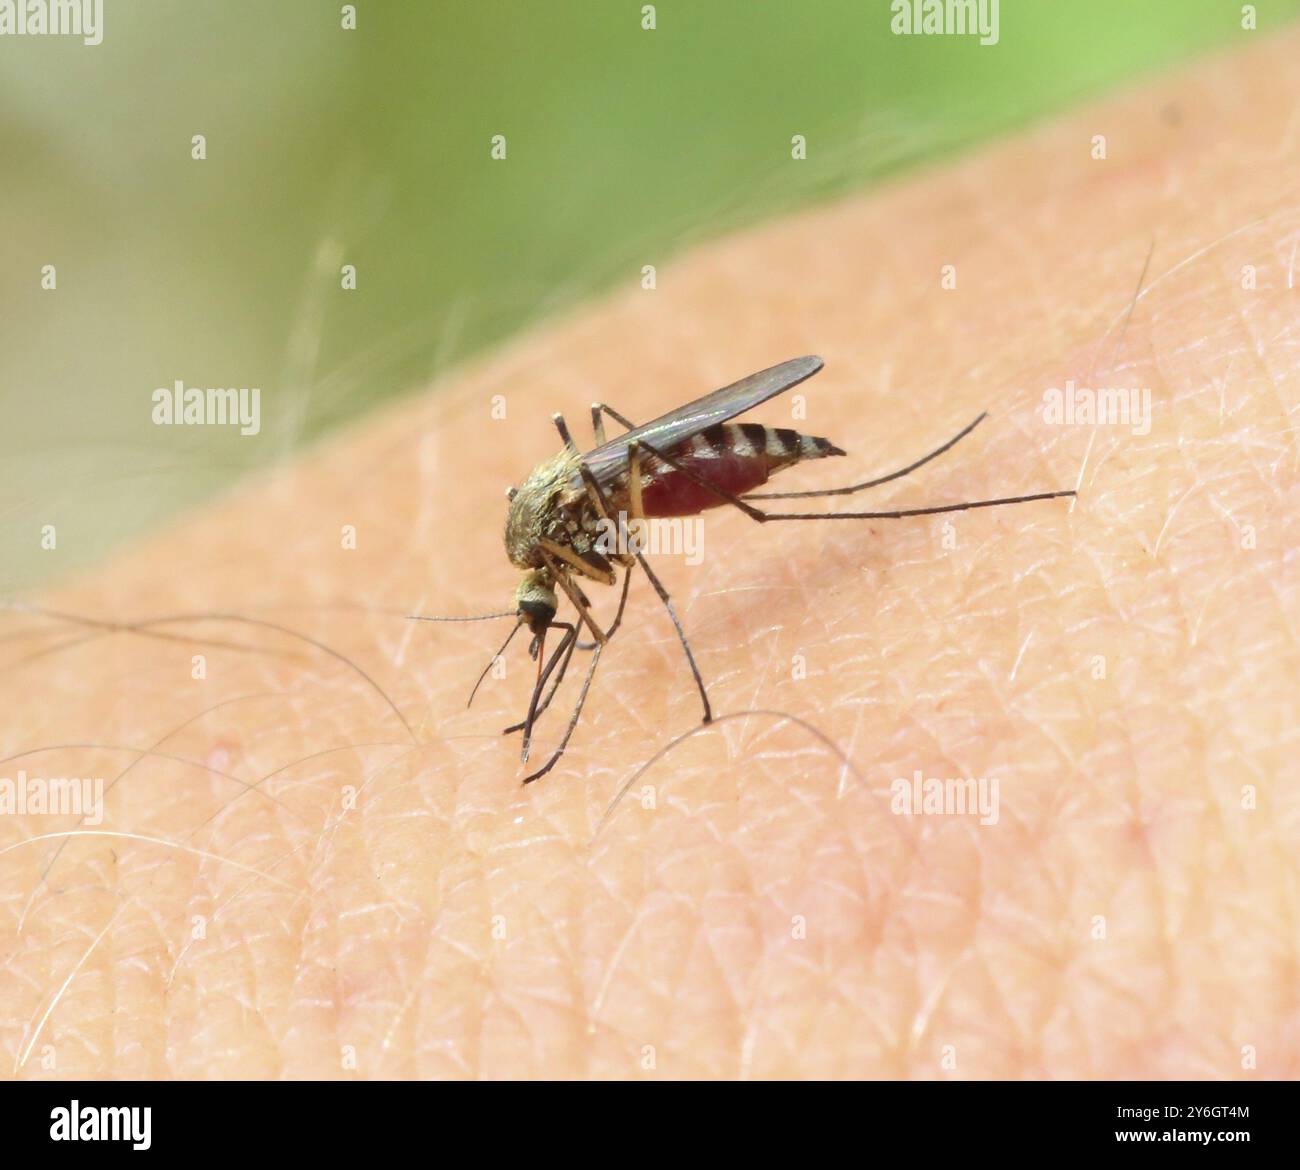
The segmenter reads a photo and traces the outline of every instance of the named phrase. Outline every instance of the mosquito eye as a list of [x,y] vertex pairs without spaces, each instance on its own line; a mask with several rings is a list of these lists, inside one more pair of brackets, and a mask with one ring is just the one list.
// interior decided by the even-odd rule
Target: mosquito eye
[[556,608],[554,604],[545,600],[531,598],[523,600],[519,603],[519,612],[532,622],[539,622],[543,625],[548,624],[555,616]]

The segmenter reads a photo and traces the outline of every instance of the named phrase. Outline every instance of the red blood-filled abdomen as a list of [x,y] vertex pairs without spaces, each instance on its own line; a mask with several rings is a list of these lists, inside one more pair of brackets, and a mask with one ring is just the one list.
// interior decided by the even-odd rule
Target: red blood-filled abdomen
[[[766,483],[768,478],[768,460],[762,455],[743,456],[729,450],[715,450],[702,457],[689,443],[671,453],[674,459],[709,484],[733,495],[741,495]],[[704,510],[722,505],[725,501],[674,468],[660,464],[654,468],[652,480],[643,486],[642,497],[644,512],[647,517],[668,517],[692,515]]]

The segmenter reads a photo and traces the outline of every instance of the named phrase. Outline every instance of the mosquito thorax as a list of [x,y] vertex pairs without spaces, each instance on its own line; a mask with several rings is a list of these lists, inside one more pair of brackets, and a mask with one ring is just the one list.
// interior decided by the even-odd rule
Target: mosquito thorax
[[[574,495],[570,486],[570,480],[573,473],[573,457],[565,452],[537,466],[509,498],[509,507],[505,529],[505,547],[511,562],[522,569],[536,569],[542,566],[540,539],[546,537],[567,545],[571,539],[566,533],[566,501]],[[585,502],[578,496],[580,506]]]

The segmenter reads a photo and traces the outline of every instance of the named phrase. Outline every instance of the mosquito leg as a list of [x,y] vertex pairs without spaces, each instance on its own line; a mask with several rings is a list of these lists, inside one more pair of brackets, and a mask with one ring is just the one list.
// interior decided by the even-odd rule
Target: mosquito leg
[[641,443],[634,441],[628,445],[628,476],[629,496],[633,519],[639,521],[644,519],[644,512],[641,477]]
[[[624,582],[616,615],[608,630],[602,632],[596,624],[586,598],[549,554],[553,552],[579,570],[599,580],[593,567],[584,562],[578,565],[568,550],[544,541],[543,556],[544,562],[596,639],[591,662],[574,711],[559,748],[542,768],[525,779],[526,784],[548,772],[563,753],[579,719],[603,645],[620,626],[624,615],[634,560],[624,555],[616,555],[616,559],[625,566]],[[526,761],[536,720],[550,704],[562,681],[577,646],[577,627],[573,627],[535,686],[526,720],[522,726],[524,737],[521,758]],[[603,519],[609,519],[607,500],[588,470],[582,468],[584,483],[594,506]],[[557,662],[561,664],[550,690],[546,691],[546,681]],[[666,600],[662,587],[656,582],[656,588]],[[648,565],[638,556],[643,568],[650,572]],[[691,658],[692,668],[698,680],[698,673]],[[517,730],[518,726],[505,729],[507,733]],[[567,436],[567,430],[562,430],[562,436]]]
[[[559,673],[546,696],[538,707],[535,718],[539,718],[549,706],[564,677],[575,650],[591,651],[598,647],[600,643],[585,643],[575,640],[570,647],[567,656],[560,666]],[[630,585],[631,573],[625,575],[620,601],[614,620],[606,632],[607,641],[614,633],[622,622]],[[525,723],[521,722],[503,729],[503,734],[510,734],[523,729]]]
[[[570,641],[567,637],[562,640],[560,650],[566,654],[559,666],[559,669],[546,695],[538,705],[533,715],[534,723],[538,720],[548,708],[563,679],[575,650],[586,644],[579,643],[576,638]],[[512,734],[527,727],[527,720],[510,725],[502,730],[503,735]]]
[[[610,640],[621,624],[626,604],[631,575],[630,570],[625,573],[622,593],[617,611],[614,620],[605,632],[606,641]],[[593,650],[598,643],[578,642],[576,649],[587,651]],[[635,559],[633,559],[631,567],[635,567]]]
[[559,746],[542,767],[524,778],[523,783],[528,784],[547,774],[558,761],[564,752],[578,722],[604,645],[597,645],[594,651],[580,692],[568,725]]
[[901,469],[871,480],[841,488],[809,491],[777,493],[748,493],[743,498],[748,500],[808,498],[851,494],[881,485],[903,477],[918,469],[948,451],[969,434],[987,417],[987,412],[983,412],[954,437],[930,453]]
[[614,620],[605,632],[606,640],[610,639],[619,627],[623,619],[632,574],[630,567],[625,573],[623,587],[619,603]]
[[[592,657],[582,686],[564,734],[558,747],[542,767],[526,776],[522,783],[528,784],[547,774],[555,765],[564,753],[578,723],[605,643],[598,641],[592,652]],[[617,613],[606,635],[607,638],[612,635],[622,622],[631,576],[630,572],[625,575],[623,588]],[[522,758],[526,760],[528,743],[535,718],[542,712],[530,710],[525,735],[525,746]],[[577,627],[571,627],[572,633],[565,638],[572,637],[573,641],[570,645],[563,665],[560,672],[561,679],[576,645]],[[639,560],[667,604],[667,597],[642,558],[638,556]],[[541,709],[543,711],[560,683],[558,678]],[[710,720],[706,697],[706,722]],[[535,691],[533,703],[537,701]],[[697,683],[699,680],[698,671],[696,673]],[[672,613],[671,604],[668,611]]]
[[708,725],[713,719],[711,707],[706,688],[683,629],[667,591],[651,569],[643,554],[638,553],[636,557],[670,616],[684,651],[703,705],[703,722]]
[[896,510],[863,512],[783,513],[766,513],[748,503],[742,498],[717,487],[684,466],[680,462],[642,442],[631,446],[639,446],[724,502],[731,504],[759,523],[775,520],[874,519],[895,519],[916,516],[940,514],[996,506],[1075,496],[1075,490],[1065,490],[936,506]]
[[545,689],[551,675],[560,661],[571,649],[572,644],[577,641],[577,627],[566,623],[553,623],[547,628],[560,628],[566,630],[563,639],[539,674],[531,696],[528,711],[523,727],[523,740],[521,752],[521,761],[526,762],[530,751],[532,732],[538,713],[539,700]]
[[502,734],[510,734],[519,730],[525,730],[525,745],[521,755],[521,760],[526,762],[531,744],[531,731],[551,703],[566,672],[578,643],[576,627],[571,634],[567,632],[548,667],[547,676],[554,670],[554,663],[558,661],[559,667],[545,696],[535,709],[531,709],[531,703],[536,701],[536,689],[530,701],[529,717],[523,722],[504,729]]
[[[712,722],[712,713],[707,691],[683,628],[667,591],[652,570],[643,554],[638,550],[635,555],[669,614],[683,648],[703,705],[703,723]],[[630,504],[633,521],[645,521],[641,487],[641,444],[634,441],[628,447],[628,475]]]
[[576,444],[572,438],[566,423],[561,414],[557,412],[552,415],[552,419],[566,448],[570,454],[577,455],[579,454]]
[[[603,563],[598,564],[577,554],[574,550],[542,536],[537,543],[546,557],[548,553],[551,558],[557,558],[570,566],[584,576],[606,585],[616,584],[615,574],[604,558],[588,554]],[[554,560],[547,561],[554,568]]]
[[[584,465],[580,464],[579,469],[589,496],[600,517],[609,524],[616,524],[615,520],[611,517],[609,502],[590,470]],[[634,562],[634,558],[630,555],[616,550],[609,553],[613,560],[625,567],[630,567]]]
[[607,405],[599,402],[594,402],[591,407],[592,427],[597,445],[604,445],[606,438],[602,414],[607,414],[626,429],[630,431],[634,428],[634,424]]
[[583,596],[570,581],[567,573],[563,572],[553,559],[543,550],[543,561],[551,571],[552,575],[577,610],[582,620],[591,631],[597,642],[603,644],[606,636],[596,623]]

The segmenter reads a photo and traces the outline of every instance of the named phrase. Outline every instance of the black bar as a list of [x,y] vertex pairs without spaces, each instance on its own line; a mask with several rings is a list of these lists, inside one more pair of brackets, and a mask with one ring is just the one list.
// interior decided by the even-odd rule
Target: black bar
[[[336,1166],[348,1156],[373,1160],[378,1150],[423,1149],[434,1164],[449,1154],[473,1157],[477,1142],[495,1164],[512,1144],[532,1158],[616,1156],[621,1148],[659,1150],[665,1159],[717,1150],[730,1157],[752,1148],[767,1161],[782,1148],[804,1161],[835,1148],[856,1151],[853,1161],[871,1165],[886,1157],[968,1153],[1075,1154],[1105,1153],[1122,1146],[1200,1149],[1209,1146],[1240,1163],[1294,1148],[1298,1089],[1290,1082],[871,1082],[719,1084],[679,1084],[648,1080],[623,1084],[351,1082],[287,1083],[233,1082],[24,1082],[0,1088],[0,1146],[6,1165],[24,1166],[23,1156],[47,1156],[60,1146],[96,1156],[111,1144],[129,1153],[147,1130],[147,1151],[169,1157],[198,1151],[210,1157],[281,1151]],[[128,1134],[95,1142],[92,1127],[116,1121]],[[133,1135],[123,1113],[99,1114],[103,1108],[137,1108]],[[68,1137],[74,1107],[79,1136]]]

